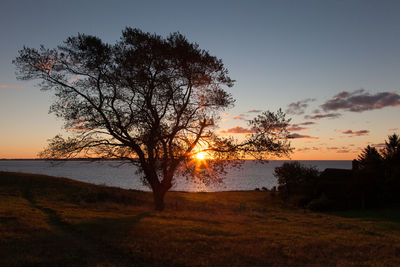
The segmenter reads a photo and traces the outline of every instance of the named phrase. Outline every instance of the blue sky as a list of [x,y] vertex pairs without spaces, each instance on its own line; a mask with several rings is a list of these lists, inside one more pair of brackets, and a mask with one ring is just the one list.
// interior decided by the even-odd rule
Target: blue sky
[[[400,1],[186,1],[3,1],[0,19],[0,31],[2,38],[0,45],[0,121],[2,128],[0,135],[0,157],[33,157],[46,145],[46,140],[61,132],[62,123],[47,113],[52,94],[42,91],[31,82],[16,81],[14,73],[15,69],[11,62],[23,46],[38,47],[41,43],[48,47],[55,47],[69,36],[83,33],[96,35],[111,43],[119,39],[122,29],[128,26],[163,35],[178,31],[223,60],[236,84],[230,91],[236,99],[236,105],[224,118],[221,127],[226,130],[238,127],[246,128],[246,120],[257,113],[247,113],[251,109],[264,110],[287,109],[290,103],[305,104],[304,114],[289,114],[295,124],[311,121],[315,124],[302,125],[302,129],[294,132],[293,146],[298,149],[292,158],[305,159],[353,159],[366,144],[381,144],[388,134],[398,131],[400,110],[398,97],[400,89]],[[354,105],[357,99],[367,99],[359,111],[351,111],[339,105],[339,109],[321,110],[321,105],[344,91],[351,93],[361,88],[365,90],[341,100]],[[338,118],[310,119],[318,108],[321,114],[340,113]],[[381,100],[379,93],[390,93],[385,99]]]

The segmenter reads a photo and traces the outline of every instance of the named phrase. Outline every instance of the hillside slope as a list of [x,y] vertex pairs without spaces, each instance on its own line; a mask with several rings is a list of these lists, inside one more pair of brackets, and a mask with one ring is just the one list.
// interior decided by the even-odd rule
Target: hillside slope
[[400,225],[398,221],[351,218],[308,212],[303,210],[283,208],[278,198],[265,192],[241,192],[195,193],[168,192],[166,202],[166,210],[162,212],[153,211],[151,193],[92,185],[67,179],[36,175],[0,172],[0,266],[43,265],[125,266],[172,265],[210,266],[249,266],[356,265],[400,265]]

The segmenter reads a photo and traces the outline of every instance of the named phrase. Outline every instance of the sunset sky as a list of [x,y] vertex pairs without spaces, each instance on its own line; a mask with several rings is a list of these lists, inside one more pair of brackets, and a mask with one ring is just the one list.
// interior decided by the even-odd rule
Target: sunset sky
[[81,33],[95,35],[112,44],[119,39],[122,30],[127,26],[163,35],[178,31],[223,61],[236,83],[230,90],[236,100],[236,105],[222,116],[220,133],[238,136],[248,133],[247,121],[263,110],[276,110],[281,107],[292,119],[291,131],[292,145],[296,149],[291,159],[329,160],[354,159],[367,144],[379,147],[389,134],[400,133],[400,1],[367,1],[363,0],[309,1],[94,1],[34,1],[2,0],[0,20],[0,158],[35,158],[46,144],[46,140],[62,132],[62,122],[47,112],[52,98],[51,92],[42,92],[35,82],[16,81],[15,68],[11,62],[24,45],[37,48],[41,44],[51,48],[61,44],[67,37]]

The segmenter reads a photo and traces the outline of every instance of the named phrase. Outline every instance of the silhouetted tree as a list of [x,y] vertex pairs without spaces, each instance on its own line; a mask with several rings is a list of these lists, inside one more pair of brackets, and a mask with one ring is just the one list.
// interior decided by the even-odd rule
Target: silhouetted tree
[[381,166],[382,162],[382,157],[376,149],[375,147],[372,147],[368,145],[366,148],[365,147],[359,156],[358,156],[357,160],[359,169],[375,169]]
[[400,179],[400,137],[396,134],[392,134],[394,135],[388,136],[388,140],[385,140],[385,147],[381,151],[384,159],[386,179],[392,188],[397,188],[396,194],[400,193]]
[[299,161],[295,161],[293,162],[286,162],[281,165],[283,166],[276,167],[274,170],[274,176],[278,178],[279,190],[281,196],[286,197],[290,197],[294,195],[301,195],[305,197],[305,200],[312,200],[313,189],[318,178],[319,174],[318,170],[314,167],[310,167],[302,165]]
[[382,186],[385,182],[384,178],[383,159],[382,157],[375,147],[368,146],[363,149],[361,153],[355,161],[358,163],[358,169],[353,169],[354,173],[354,186],[351,197],[360,201],[360,207],[363,208],[371,206],[376,205],[378,201],[382,190]]
[[[204,181],[219,181],[226,165],[225,160],[240,159],[252,157],[262,160],[271,155],[281,156],[290,152],[290,145],[286,139],[288,122],[283,112],[264,112],[249,123],[253,133],[243,141],[218,136],[215,131],[220,112],[233,105],[235,99],[223,88],[233,86],[234,81],[228,76],[228,72],[221,60],[200,49],[198,45],[190,42],[181,34],[173,33],[166,38],[127,27],[123,32],[120,41],[113,45],[105,43],[97,37],[81,34],[69,38],[61,45],[54,49],[48,49],[43,46],[38,49],[24,47],[13,62],[17,68],[18,78],[25,80],[37,79],[41,81],[40,86],[46,90],[54,90],[56,99],[49,110],[65,121],[65,129],[69,130],[69,135],[65,137],[58,135],[50,141],[49,147],[40,155],[45,158],[69,158],[79,156],[90,157],[115,158],[127,160],[136,165],[143,175],[142,179],[153,191],[156,209],[160,210],[164,209],[164,195],[172,187],[175,175],[180,172],[188,176],[195,175]],[[215,160],[208,160],[206,168],[199,168],[192,162],[193,155],[202,150],[207,152]]]
[[387,142],[385,139],[385,146],[381,151],[384,159],[389,161],[392,160],[396,159],[400,157],[400,139],[398,135],[396,134],[392,134],[394,135],[388,136]]

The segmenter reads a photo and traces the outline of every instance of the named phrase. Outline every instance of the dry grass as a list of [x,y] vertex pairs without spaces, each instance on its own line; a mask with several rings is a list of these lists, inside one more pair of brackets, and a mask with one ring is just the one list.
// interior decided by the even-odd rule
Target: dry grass
[[[363,214],[345,213],[346,217],[309,212],[299,209],[284,208],[278,199],[265,192],[182,193],[173,191],[167,194],[167,209],[163,212],[153,212],[152,197],[150,193],[91,185],[66,179],[43,176],[0,172],[0,266],[36,265],[41,266],[65,265],[110,266],[188,265],[194,266],[293,266],[314,265],[365,266],[391,266],[400,265],[400,223],[396,217],[373,219],[375,213],[370,211],[368,218],[347,218],[353,215],[361,216]],[[387,212],[398,212],[398,208]]]

